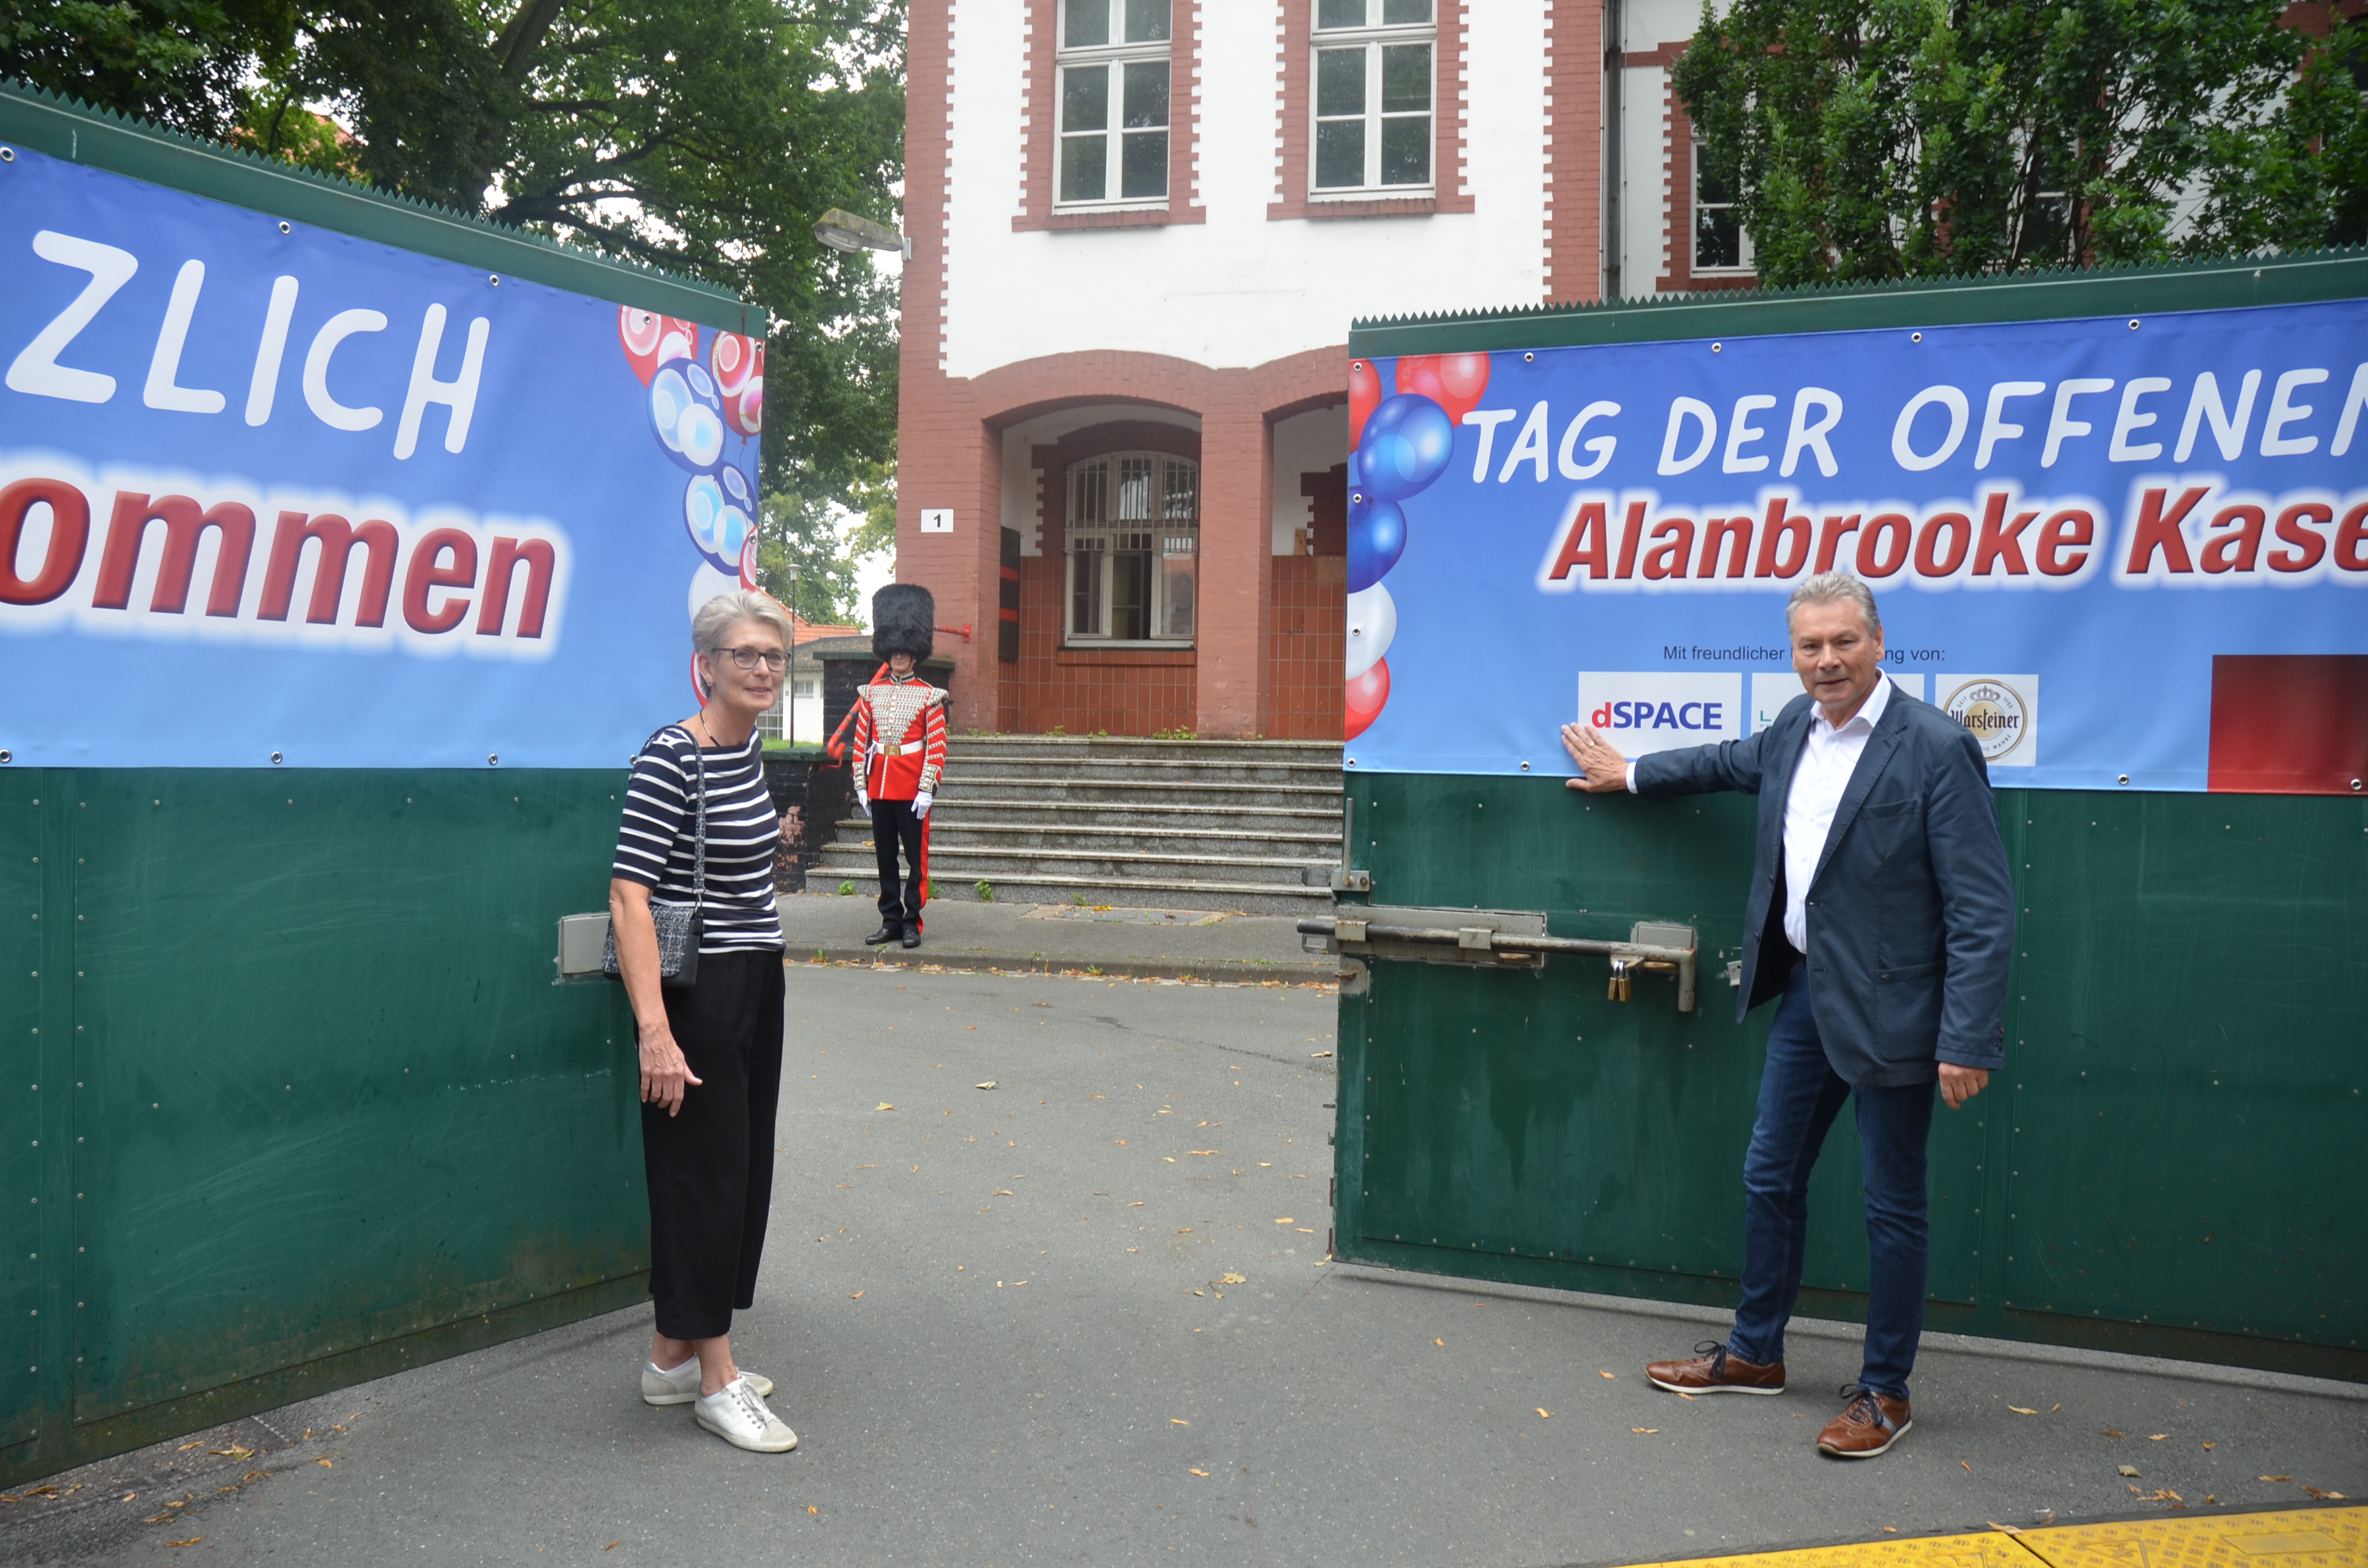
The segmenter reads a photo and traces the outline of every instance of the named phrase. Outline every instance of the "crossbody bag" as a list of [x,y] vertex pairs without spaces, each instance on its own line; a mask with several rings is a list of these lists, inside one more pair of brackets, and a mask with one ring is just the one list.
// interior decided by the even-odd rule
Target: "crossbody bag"
[[[705,849],[705,791],[703,755],[695,738],[682,731],[693,749],[698,783],[694,824],[694,901],[690,905],[651,899],[649,907],[657,939],[661,986],[669,989],[688,989],[695,985],[702,930]],[[621,979],[612,920],[604,949],[601,969],[609,977]],[[665,730],[650,738],[653,744]]]

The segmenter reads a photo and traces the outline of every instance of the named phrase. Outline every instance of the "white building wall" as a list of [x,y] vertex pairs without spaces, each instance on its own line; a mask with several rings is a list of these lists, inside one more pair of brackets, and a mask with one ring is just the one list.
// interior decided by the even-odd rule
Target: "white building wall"
[[1345,461],[1349,450],[1347,405],[1338,404],[1277,422],[1271,434],[1273,526],[1272,554],[1297,554],[1299,530],[1312,527],[1313,501],[1300,491],[1304,473],[1322,472]]
[[[1171,355],[1216,368],[1243,368],[1343,341],[1354,318],[1525,304],[1543,298],[1543,0],[1482,0],[1466,10],[1466,181],[1477,208],[1473,213],[1356,221],[1268,221],[1277,177],[1281,3],[1206,0],[1201,10],[1199,195],[1206,222],[1104,231],[1012,232],[1011,219],[1020,209],[1025,15],[1020,0],[961,0],[954,25],[944,370],[961,378],[1053,353],[1112,349]],[[1440,112],[1455,112],[1454,74],[1441,60]],[[1045,83],[1037,97],[1049,110],[1053,87]]]

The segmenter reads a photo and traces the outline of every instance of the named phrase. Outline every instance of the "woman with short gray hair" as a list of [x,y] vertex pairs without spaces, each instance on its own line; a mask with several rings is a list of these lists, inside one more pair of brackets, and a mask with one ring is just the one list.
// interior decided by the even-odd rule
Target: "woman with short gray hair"
[[[768,1408],[770,1381],[736,1369],[728,1335],[733,1311],[750,1308],[768,1218],[784,1031],[783,941],[772,886],[781,827],[765,784],[757,718],[776,703],[791,644],[791,625],[778,603],[759,594],[738,590],[712,597],[692,619],[701,712],[654,734],[633,762],[612,870],[610,908],[616,959],[637,1023],[655,1328],[640,1387],[651,1405],[694,1404],[697,1423],[741,1449],[777,1453],[795,1447],[796,1435]],[[688,914],[689,932],[670,971],[661,948],[653,902],[675,923]]]

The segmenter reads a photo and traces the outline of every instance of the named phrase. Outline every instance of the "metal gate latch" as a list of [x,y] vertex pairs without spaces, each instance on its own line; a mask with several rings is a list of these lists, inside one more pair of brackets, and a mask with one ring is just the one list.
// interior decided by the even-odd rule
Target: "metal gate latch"
[[1630,1001],[1636,971],[1675,974],[1678,1011],[1695,1011],[1699,938],[1692,926],[1663,922],[1635,922],[1627,940],[1568,938],[1547,935],[1545,915],[1538,913],[1367,905],[1335,918],[1303,918],[1295,927],[1312,949],[1356,958],[1504,968],[1542,969],[1550,954],[1606,957],[1611,965],[1608,1000]]

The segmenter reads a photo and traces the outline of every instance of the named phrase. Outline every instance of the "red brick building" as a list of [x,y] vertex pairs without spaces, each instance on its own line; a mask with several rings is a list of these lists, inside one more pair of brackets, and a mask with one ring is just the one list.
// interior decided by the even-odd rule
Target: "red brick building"
[[[934,589],[958,676],[952,722],[980,732],[1338,737],[1341,728],[1349,324],[1354,319],[1748,280],[1748,248],[1693,176],[1690,139],[1665,87],[1665,67],[1695,23],[1683,0],[915,0],[910,17],[898,574]],[[1627,52],[1606,55],[1606,17],[1617,17]]]

